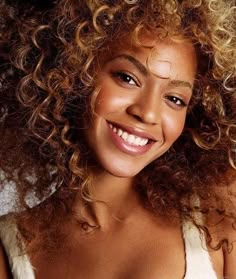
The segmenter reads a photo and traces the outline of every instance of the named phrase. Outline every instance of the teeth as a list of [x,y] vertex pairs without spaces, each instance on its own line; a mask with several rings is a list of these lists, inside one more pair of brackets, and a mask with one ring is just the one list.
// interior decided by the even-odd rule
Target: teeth
[[141,141],[141,145],[146,145],[148,141],[148,139],[144,139]]
[[120,129],[118,129],[118,133],[117,133],[120,137],[122,135],[123,131]]
[[[127,132],[123,132],[121,136],[125,141],[127,141],[129,134]],[[115,129],[112,130],[116,133]]]
[[135,141],[135,136],[131,134],[131,135],[128,136],[127,141],[131,144],[133,144]]
[[138,146],[143,146],[147,144],[148,143],[148,139],[139,137],[122,130],[123,129],[117,128],[111,124],[108,125],[112,128],[112,129],[114,133],[115,133],[123,139],[130,144]]
[[141,141],[141,138],[137,137],[136,138],[134,144],[136,145],[140,145]]

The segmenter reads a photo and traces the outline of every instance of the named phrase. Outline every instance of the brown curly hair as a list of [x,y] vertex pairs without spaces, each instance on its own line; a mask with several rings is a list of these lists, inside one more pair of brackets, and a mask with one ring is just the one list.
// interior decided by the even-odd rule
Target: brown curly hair
[[[138,0],[134,1],[122,0],[79,0],[58,0],[45,6],[14,2],[4,0],[0,5],[0,58],[1,62],[0,75],[0,169],[4,175],[0,176],[2,186],[11,181],[15,182],[19,195],[19,204],[21,219],[20,227],[26,239],[30,240],[32,236],[26,228],[31,219],[40,231],[53,231],[62,220],[62,216],[70,216],[75,193],[80,192],[84,198],[88,197],[90,181],[92,176],[93,157],[85,142],[82,131],[85,121],[92,112],[90,105],[92,94],[96,91],[97,57],[106,52],[112,42],[120,40],[128,33],[136,44],[140,43],[139,39],[143,32],[150,32],[159,38],[184,36],[194,43],[198,59],[198,69],[193,96],[188,112],[184,132],[167,153],[146,167],[136,178],[136,188],[146,206],[158,214],[171,214],[176,213],[184,219],[191,218],[193,222],[197,223],[192,213],[198,210],[207,215],[214,211],[235,223],[236,211],[232,201],[235,195],[229,186],[235,180],[236,156],[236,89],[235,85],[236,67],[235,4],[234,0],[223,1],[205,0]],[[46,200],[32,209],[27,202],[27,197],[32,194],[40,200]],[[192,203],[194,196],[199,196],[200,206]],[[50,198],[46,199],[52,192],[56,190]]]

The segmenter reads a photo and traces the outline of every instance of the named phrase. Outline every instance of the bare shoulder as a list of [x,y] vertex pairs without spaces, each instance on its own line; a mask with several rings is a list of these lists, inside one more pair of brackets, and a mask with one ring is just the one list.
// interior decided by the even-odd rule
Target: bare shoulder
[[[227,216],[222,215],[215,218],[215,223],[219,225],[213,226],[213,230],[217,233],[217,241],[223,241],[228,245],[223,245],[222,249],[223,259],[223,264],[224,278],[236,279],[236,228],[234,218],[228,217],[232,214],[227,214]],[[222,189],[219,193],[223,200],[224,200],[226,212],[231,212],[236,215],[235,209],[236,201],[236,181],[226,188]]]
[[214,269],[218,273],[219,278],[223,278],[236,279],[236,229],[232,228],[232,223],[224,220],[219,224],[210,229],[209,231],[211,235],[212,243],[211,241],[212,246],[216,246],[221,241],[227,241],[227,245],[225,245],[216,251],[210,249],[210,254]]
[[0,278],[3,279],[9,279],[11,278],[10,273],[9,267],[7,262],[7,258],[1,242],[0,243]]
[[[225,277],[228,278],[236,279],[236,231],[235,220],[232,219],[234,218],[224,218],[223,222],[221,224],[221,231],[223,232],[223,236],[228,242],[228,247],[227,249],[223,249],[224,255],[224,267]],[[236,213],[235,211],[236,207],[235,208],[236,202],[236,181],[230,185],[229,186],[227,190],[228,198],[227,200],[229,205],[230,209],[232,208],[232,212]]]
[[227,249],[223,249],[224,257],[224,274],[225,278],[230,278],[235,279],[236,277],[236,228],[233,228],[232,223],[228,222],[225,222],[221,225],[223,226],[222,229],[228,242],[228,247]]
[[[236,213],[236,182],[226,187],[218,187],[218,196],[221,197],[222,207],[225,211],[223,213],[217,210],[212,210],[208,215],[204,217],[204,222],[207,227],[211,237],[211,240],[209,249],[211,253],[213,265],[215,270],[217,270],[220,275],[219,278],[223,278],[236,279],[236,229],[235,222],[233,217]],[[216,251],[210,247],[217,247],[222,242],[222,247]]]

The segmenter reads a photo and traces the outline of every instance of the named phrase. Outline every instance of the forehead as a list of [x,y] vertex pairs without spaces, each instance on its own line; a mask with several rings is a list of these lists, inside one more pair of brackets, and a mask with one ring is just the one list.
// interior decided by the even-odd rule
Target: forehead
[[131,36],[127,36],[112,44],[111,44],[102,60],[105,62],[112,60],[114,57],[118,57],[124,55],[129,55],[137,59],[146,67],[149,72],[153,74],[162,78],[171,78],[173,75],[176,79],[176,75],[187,76],[194,76],[196,72],[197,65],[196,56],[195,50],[193,44],[188,40],[181,37],[176,38],[172,39],[167,37],[167,38],[161,40],[150,36],[143,36],[140,38],[138,43],[133,40]]

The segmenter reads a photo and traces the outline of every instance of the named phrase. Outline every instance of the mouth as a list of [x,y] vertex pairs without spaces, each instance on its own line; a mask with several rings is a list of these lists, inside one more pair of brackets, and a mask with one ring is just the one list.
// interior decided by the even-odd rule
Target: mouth
[[109,125],[113,132],[116,134],[126,142],[130,144],[130,145],[139,146],[144,146],[151,142],[151,141],[153,142],[154,141],[148,138],[138,136],[128,132],[128,131],[123,129],[120,127],[114,125],[110,123],[109,124]]
[[116,147],[123,152],[132,155],[142,155],[149,151],[155,143],[160,141],[155,140],[145,132],[139,131],[136,129],[128,126],[120,125],[109,122],[108,123],[109,130],[111,137],[111,138]]

